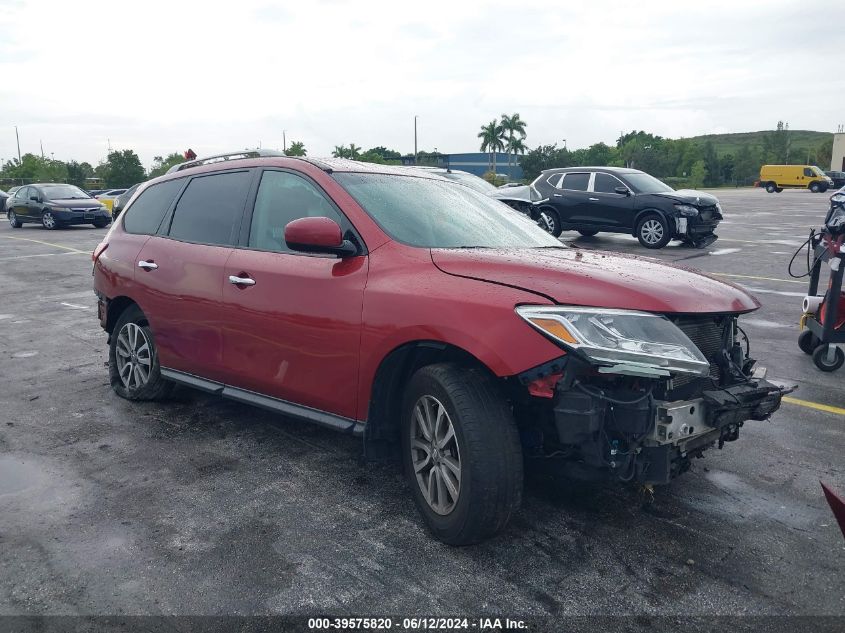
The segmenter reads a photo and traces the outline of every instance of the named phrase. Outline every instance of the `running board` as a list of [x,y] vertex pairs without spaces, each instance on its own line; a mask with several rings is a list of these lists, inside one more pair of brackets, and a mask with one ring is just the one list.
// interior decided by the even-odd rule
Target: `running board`
[[266,409],[287,416],[311,422],[334,430],[359,436],[363,434],[364,423],[331,413],[312,408],[238,388],[183,372],[160,367],[161,375],[166,379],[209,393],[221,396],[225,398]]

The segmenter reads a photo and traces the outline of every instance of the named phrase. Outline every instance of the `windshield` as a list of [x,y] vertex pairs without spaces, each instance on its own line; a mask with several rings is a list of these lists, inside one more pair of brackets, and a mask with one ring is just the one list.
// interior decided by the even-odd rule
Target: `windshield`
[[428,248],[466,248],[475,247],[500,248],[563,247],[560,242],[527,217],[504,204],[465,187],[440,180],[400,175],[349,173],[335,173],[334,177],[393,239],[412,246]]
[[481,193],[489,195],[492,192],[498,190],[495,186],[481,178],[470,174],[454,172],[447,172],[442,174],[441,175],[445,178],[456,181]]
[[620,175],[627,181],[636,193],[643,193],[647,194],[654,193],[663,193],[674,192],[673,188],[667,185],[656,178],[648,174],[640,172],[641,173],[625,173]]
[[817,175],[821,176],[825,176],[824,172],[818,167],[817,166],[813,166],[812,169],[816,174]]
[[41,187],[47,199],[61,200],[62,199],[88,199],[90,196],[76,186],[64,184],[58,184],[56,185],[42,185]]

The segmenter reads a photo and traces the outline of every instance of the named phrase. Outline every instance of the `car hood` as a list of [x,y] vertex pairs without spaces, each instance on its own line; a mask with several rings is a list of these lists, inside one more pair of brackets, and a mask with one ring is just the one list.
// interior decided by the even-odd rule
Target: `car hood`
[[542,197],[534,188],[529,185],[523,185],[515,187],[510,187],[490,192],[491,197],[502,200],[511,200],[529,202],[533,202],[538,200]]
[[97,200],[92,198],[86,199],[53,199],[49,200],[50,204],[64,208],[73,209],[91,209],[104,207],[104,205]]
[[753,311],[761,306],[756,299],[737,286],[680,266],[666,264],[650,258],[561,248],[546,249],[431,249],[433,263],[444,273],[519,288],[545,297],[558,304],[630,309],[659,313],[739,313]]
[[690,204],[696,206],[712,206],[718,204],[718,199],[714,196],[708,193],[700,191],[687,189],[670,192],[662,193],[645,194],[648,195],[675,200],[682,203]]

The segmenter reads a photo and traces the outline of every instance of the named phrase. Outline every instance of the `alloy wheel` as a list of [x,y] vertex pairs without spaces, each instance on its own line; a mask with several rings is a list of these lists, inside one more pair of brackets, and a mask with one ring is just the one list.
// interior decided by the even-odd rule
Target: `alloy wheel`
[[56,222],[55,218],[50,211],[45,211],[42,216],[42,225],[48,229],[52,229],[56,227]]
[[555,220],[548,213],[544,212],[540,212],[538,223],[544,230],[551,234],[554,234],[555,226]]
[[455,508],[460,494],[461,480],[461,463],[460,452],[454,426],[444,405],[433,396],[423,395],[414,406],[410,433],[411,451],[411,460],[417,482],[428,505],[438,515],[447,515]]
[[640,231],[643,241],[649,244],[656,244],[662,240],[664,235],[664,229],[662,223],[656,219],[648,219],[642,225]]
[[115,349],[118,373],[125,388],[130,389],[138,389],[146,385],[149,380],[152,363],[151,347],[146,335],[142,328],[134,323],[126,323],[119,332]]

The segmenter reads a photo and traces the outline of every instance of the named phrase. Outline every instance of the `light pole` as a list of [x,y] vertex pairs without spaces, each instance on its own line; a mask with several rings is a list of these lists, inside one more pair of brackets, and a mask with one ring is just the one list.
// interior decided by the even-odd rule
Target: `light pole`
[[283,151],[286,155],[286,130],[283,130]]
[[19,164],[20,164],[22,159],[21,158],[20,144],[19,137],[18,128],[19,127],[15,126],[16,137],[17,143],[17,148]]
[[418,115],[414,115],[414,165],[416,166],[418,162],[417,137],[417,123]]
[[567,148],[567,141],[566,139],[562,139],[563,145],[563,149],[566,150]]

